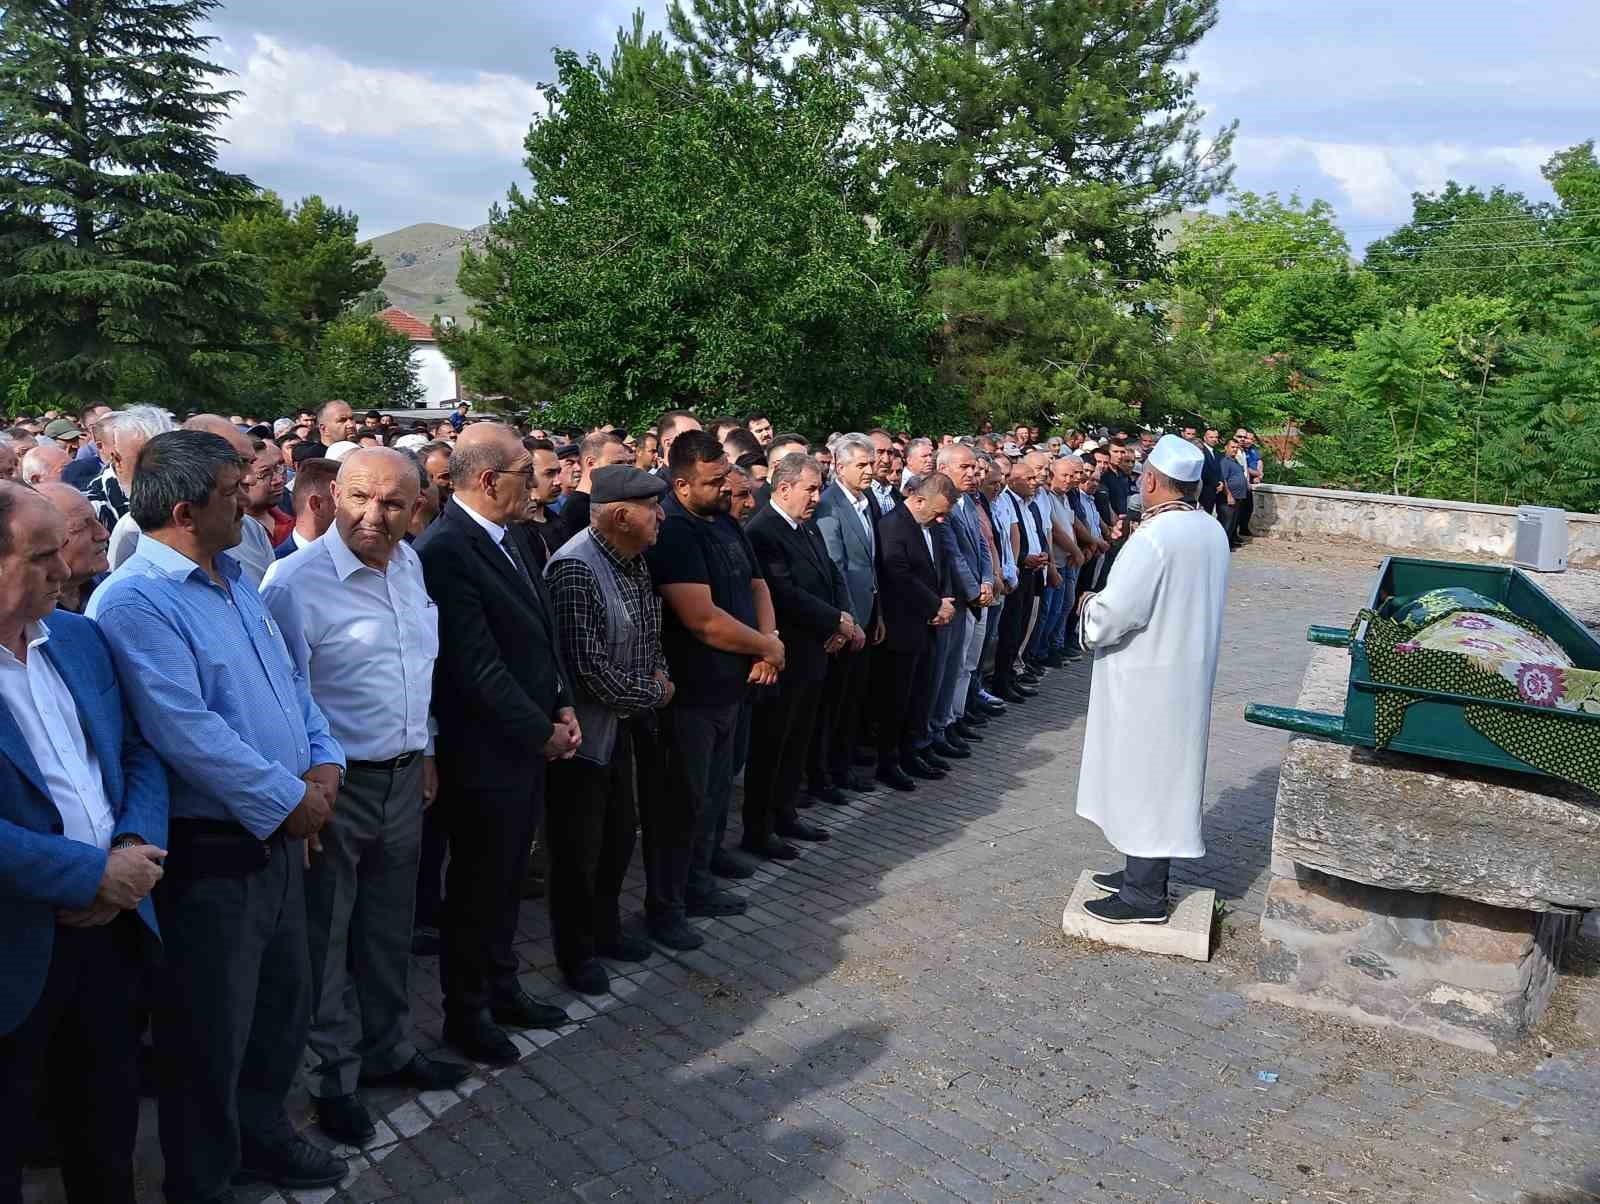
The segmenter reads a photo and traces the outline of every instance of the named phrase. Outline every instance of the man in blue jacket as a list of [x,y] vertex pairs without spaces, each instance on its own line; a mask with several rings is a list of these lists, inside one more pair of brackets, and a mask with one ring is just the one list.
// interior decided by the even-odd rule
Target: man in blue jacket
[[61,1117],[62,1170],[70,1201],[133,1201],[132,1155],[138,1116],[136,981],[158,931],[149,893],[162,875],[168,800],[165,770],[128,717],[108,647],[92,622],[54,608],[70,572],[63,556],[66,523],[52,504],[29,489],[0,482],[0,945],[0,1118],[0,1200],[18,1200],[30,1118],[41,1112],[41,1085],[50,1081]]

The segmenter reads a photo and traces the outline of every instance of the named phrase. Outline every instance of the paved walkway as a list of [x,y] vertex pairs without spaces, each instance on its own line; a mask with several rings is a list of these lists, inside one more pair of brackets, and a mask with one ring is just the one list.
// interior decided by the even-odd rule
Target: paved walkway
[[[1576,1201],[1600,1198],[1600,1052],[1553,1036],[1512,1057],[1490,1058],[1243,1000],[1239,988],[1251,979],[1282,736],[1243,723],[1246,701],[1293,702],[1307,657],[1304,626],[1353,614],[1378,558],[1258,545],[1236,559],[1211,748],[1207,859],[1184,873],[1228,900],[1222,945],[1209,965],[1150,958],[1062,939],[1059,914],[1081,868],[1113,864],[1098,830],[1072,815],[1088,677],[1087,664],[1050,674],[1039,697],[990,729],[980,757],[934,788],[810,812],[835,838],[750,884],[747,917],[703,923],[711,939],[701,952],[651,962],[617,983],[596,1012],[556,988],[543,904],[525,905],[522,950],[530,991],[568,1002],[585,1020],[560,1034],[530,1033],[522,1063],[437,1096],[369,1093],[388,1119],[338,1196],[350,1200],[530,1200],[1215,1201]],[[438,1037],[436,962],[420,965],[423,1035]],[[1594,986],[1576,977],[1561,987],[1566,996]]]

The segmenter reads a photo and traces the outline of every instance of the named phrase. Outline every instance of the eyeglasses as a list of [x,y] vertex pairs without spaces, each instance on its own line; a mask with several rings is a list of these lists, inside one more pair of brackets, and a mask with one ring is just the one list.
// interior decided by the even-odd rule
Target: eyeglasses
[[498,474],[506,474],[523,476],[531,481],[536,475],[537,469],[532,466],[519,469],[508,468],[491,470]]

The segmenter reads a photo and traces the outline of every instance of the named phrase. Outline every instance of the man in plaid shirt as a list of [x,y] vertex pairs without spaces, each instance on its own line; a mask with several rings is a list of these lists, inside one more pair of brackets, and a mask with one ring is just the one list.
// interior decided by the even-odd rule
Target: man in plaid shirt
[[668,490],[665,481],[631,466],[620,464],[596,469],[591,477],[590,524],[553,555],[545,574],[554,608],[563,661],[575,680],[576,709],[585,739],[573,759],[550,762],[546,824],[550,868],[548,895],[556,959],[569,986],[585,994],[605,994],[610,978],[599,958],[633,962],[649,957],[651,945],[622,934],[618,898],[632,854],[638,814],[634,744],[654,745],[654,711],[670,702],[674,693],[660,639],[662,607],[642,552],[654,543],[662,515],[659,499]]

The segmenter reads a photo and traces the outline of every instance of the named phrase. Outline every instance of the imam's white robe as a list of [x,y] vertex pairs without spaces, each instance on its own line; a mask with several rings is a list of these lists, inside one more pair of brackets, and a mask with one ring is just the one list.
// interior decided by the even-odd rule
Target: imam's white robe
[[1145,858],[1197,858],[1204,855],[1201,820],[1211,710],[1230,557],[1227,535],[1214,517],[1199,511],[1168,511],[1141,524],[1119,552],[1102,591],[1087,600],[1080,620],[1083,646],[1093,651],[1094,662],[1077,799],[1077,814],[1098,824],[1113,847],[1126,855]]

